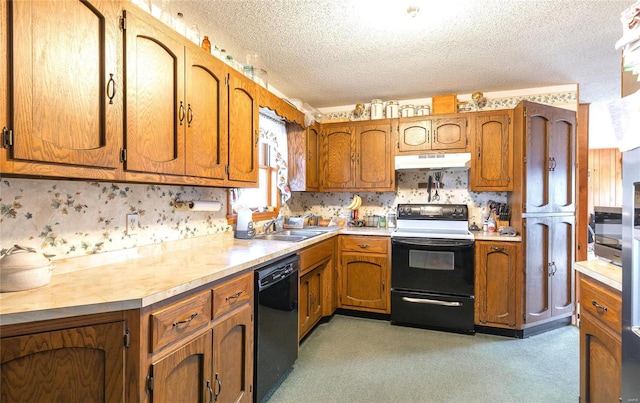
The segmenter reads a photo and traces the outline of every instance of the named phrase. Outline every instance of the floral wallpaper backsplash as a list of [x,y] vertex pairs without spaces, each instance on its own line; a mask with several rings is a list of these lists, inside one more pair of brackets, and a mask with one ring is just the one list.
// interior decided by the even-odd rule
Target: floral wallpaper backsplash
[[[428,203],[428,194],[426,188],[419,188],[419,183],[427,183],[429,174],[433,176],[434,170],[407,170],[398,172],[397,176],[398,186],[396,192],[356,192],[362,199],[362,205],[359,211],[359,216],[376,215],[395,213],[397,205],[401,203]],[[461,169],[442,170],[443,174],[441,179],[442,187],[438,192],[440,199],[437,203],[452,204],[466,204],[469,208],[469,223],[475,222],[482,227],[482,211],[488,200],[504,203],[507,197],[506,192],[472,192],[468,190],[469,171]],[[350,203],[354,193],[346,192],[335,193],[293,192],[292,197],[282,209],[282,215],[297,216],[310,212],[315,215],[327,218],[338,216],[349,217],[350,211],[346,209]],[[432,189],[432,196],[436,193]]]
[[[163,185],[8,178],[2,178],[0,184],[0,252],[2,253],[15,244],[35,248],[45,254],[65,258],[111,251],[164,242],[232,231],[232,227],[227,224],[226,213],[226,189]],[[193,211],[173,208],[177,197],[184,201],[195,200],[219,201],[222,205],[221,210],[216,212]],[[139,217],[139,226],[134,234],[126,235],[126,214],[137,213]]]

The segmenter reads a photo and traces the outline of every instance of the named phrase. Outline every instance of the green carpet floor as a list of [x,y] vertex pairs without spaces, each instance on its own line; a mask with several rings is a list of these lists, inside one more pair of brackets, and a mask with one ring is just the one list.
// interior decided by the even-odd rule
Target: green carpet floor
[[524,339],[517,339],[481,334],[471,336],[391,325],[386,321],[336,315],[327,323],[319,325],[300,347],[299,357],[292,372],[270,398],[268,403],[363,402],[527,402],[577,402],[579,391],[579,330],[572,325]]

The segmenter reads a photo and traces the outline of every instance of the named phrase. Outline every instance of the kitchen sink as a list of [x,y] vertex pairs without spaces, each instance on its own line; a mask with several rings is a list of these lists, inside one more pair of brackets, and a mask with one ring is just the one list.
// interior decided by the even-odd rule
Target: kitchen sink
[[281,231],[257,236],[256,235],[255,239],[264,240],[273,240],[282,241],[297,242],[317,236],[326,233],[326,231],[321,231],[301,229],[289,229]]

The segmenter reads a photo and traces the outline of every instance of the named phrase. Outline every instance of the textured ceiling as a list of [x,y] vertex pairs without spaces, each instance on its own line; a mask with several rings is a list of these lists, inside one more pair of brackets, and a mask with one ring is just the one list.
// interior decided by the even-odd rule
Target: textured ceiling
[[[366,103],[375,98],[403,100],[430,97],[437,94],[499,91],[579,83],[580,102],[591,103],[609,101],[620,97],[620,52],[613,48],[622,33],[620,14],[633,1],[569,0],[538,1],[528,0],[170,0],[171,13],[183,12],[187,25],[198,24],[202,36],[207,34],[214,45],[223,48],[243,63],[247,53],[258,52],[261,66],[268,71],[269,84],[290,98],[299,99],[316,108]],[[420,14],[410,18],[405,11],[410,4],[420,6]]]

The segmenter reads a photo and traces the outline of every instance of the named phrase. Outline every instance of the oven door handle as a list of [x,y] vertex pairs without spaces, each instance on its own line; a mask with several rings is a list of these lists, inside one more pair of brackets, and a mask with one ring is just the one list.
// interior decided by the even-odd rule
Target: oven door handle
[[407,302],[414,303],[434,305],[453,307],[457,307],[462,306],[462,302],[453,302],[436,300],[430,299],[416,298],[406,297],[402,297],[402,300]]
[[401,240],[399,239],[392,240],[392,244],[413,246],[420,247],[471,247],[475,244],[473,240],[449,240],[446,242],[439,241],[431,239],[419,238],[415,241],[407,240],[406,238]]

